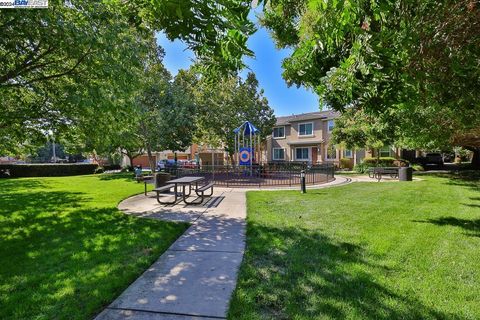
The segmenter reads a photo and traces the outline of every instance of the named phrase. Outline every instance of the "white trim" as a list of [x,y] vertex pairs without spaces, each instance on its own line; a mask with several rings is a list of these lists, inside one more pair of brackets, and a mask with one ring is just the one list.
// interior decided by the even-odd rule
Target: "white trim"
[[[353,155],[354,153],[352,149],[345,149],[344,148],[343,153],[344,158],[349,158],[347,159],[353,158]],[[348,151],[350,151],[350,156],[347,156],[346,153]]]
[[[298,123],[297,127],[297,131],[298,137],[313,137],[314,135],[314,123],[313,121],[311,122],[306,122]],[[310,134],[301,135],[300,132],[300,126],[305,124],[311,124],[312,126],[312,133]]]
[[[286,137],[286,126],[275,126],[272,130],[272,138],[275,139],[285,139]],[[277,128],[283,128],[283,134],[284,132],[283,136],[277,137],[274,136],[274,129],[276,129]]]
[[[297,161],[307,161],[305,160],[311,161],[312,152],[311,151],[311,147],[295,147],[294,150],[294,159]],[[307,159],[301,158],[303,159],[298,159],[297,156],[297,149],[307,149],[308,153],[308,157]]]
[[[285,160],[285,148],[272,148],[272,160]],[[283,158],[276,158],[275,155],[275,150],[283,150]]]
[[[379,157],[392,157],[392,147],[388,146],[387,147],[383,147],[379,149],[378,148]],[[388,148],[388,154],[389,152],[388,156],[382,156],[381,154],[383,150],[385,153]]]

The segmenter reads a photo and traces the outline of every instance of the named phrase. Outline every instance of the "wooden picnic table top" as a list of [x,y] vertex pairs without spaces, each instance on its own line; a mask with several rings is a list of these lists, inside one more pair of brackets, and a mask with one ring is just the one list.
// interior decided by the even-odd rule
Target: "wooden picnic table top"
[[204,180],[206,178],[202,177],[196,177],[190,176],[186,176],[184,177],[167,181],[168,184],[189,184]]

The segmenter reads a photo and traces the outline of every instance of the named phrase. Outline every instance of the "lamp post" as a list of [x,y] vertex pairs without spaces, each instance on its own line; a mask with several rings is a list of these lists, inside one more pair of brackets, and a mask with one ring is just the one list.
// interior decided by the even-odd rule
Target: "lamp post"
[[48,132],[48,136],[50,136],[52,144],[52,154],[53,162],[56,163],[56,147],[54,134],[52,130],[49,130]]
[[301,170],[300,176],[301,180],[301,193],[306,193],[306,187],[305,174],[305,170]]

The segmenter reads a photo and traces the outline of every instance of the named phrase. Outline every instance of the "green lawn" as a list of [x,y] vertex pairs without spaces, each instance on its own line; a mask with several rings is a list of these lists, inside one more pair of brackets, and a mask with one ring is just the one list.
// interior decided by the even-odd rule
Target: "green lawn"
[[130,195],[144,191],[142,186],[121,175],[101,175],[53,178],[0,179],[0,319],[89,319],[115,298],[153,262],[186,228],[186,224],[175,224],[127,216],[116,209],[118,202]]
[[480,180],[451,179],[443,177],[422,176],[423,181],[409,182],[359,183],[323,190],[310,190],[303,195],[296,191],[268,192],[251,192],[247,194],[248,208],[247,249],[239,277],[239,282],[230,306],[229,319],[473,319],[480,319]]

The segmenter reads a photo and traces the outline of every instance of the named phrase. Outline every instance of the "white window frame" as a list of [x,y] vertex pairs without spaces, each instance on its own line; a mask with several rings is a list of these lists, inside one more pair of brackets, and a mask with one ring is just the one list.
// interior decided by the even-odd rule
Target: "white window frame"
[[[295,150],[294,157],[295,155],[295,160],[298,161],[310,161],[311,159],[311,148],[309,147],[296,147]],[[308,157],[306,159],[304,158],[300,158],[302,159],[297,158],[297,149],[307,149],[308,153]]]
[[[272,131],[272,135],[273,139],[284,139],[286,136],[286,127],[284,126],[277,126],[275,127],[274,127]],[[274,130],[277,128],[283,128],[283,136],[275,137],[274,134]]]
[[[327,120],[327,130],[328,132],[332,132],[335,125],[335,123],[334,119],[331,119]],[[332,127],[330,129],[330,122],[332,123]]]
[[[351,149],[345,149],[344,152],[344,158],[353,158],[353,150]],[[347,155],[347,151],[351,152],[350,153],[350,155]]]
[[334,158],[329,158],[329,152],[328,152],[330,147],[332,146],[328,145],[327,145],[325,149],[325,159],[330,161],[337,160],[337,150],[334,145],[333,147],[335,150],[335,154]]
[[[310,137],[314,136],[314,122],[302,122],[304,123],[299,123],[297,128],[298,132],[298,136],[301,137]],[[310,134],[301,134],[300,131],[300,127],[301,125],[305,125],[307,124],[311,124],[312,128],[312,133]]]
[[[272,148],[272,160],[285,160],[285,150],[286,152],[285,148]],[[275,150],[283,150],[283,158],[276,158],[275,155]]]
[[[381,157],[391,157],[392,155],[392,151],[391,147],[383,147],[378,150],[380,158]],[[382,155],[382,152],[387,152],[386,150],[388,149],[388,155],[386,156]]]

